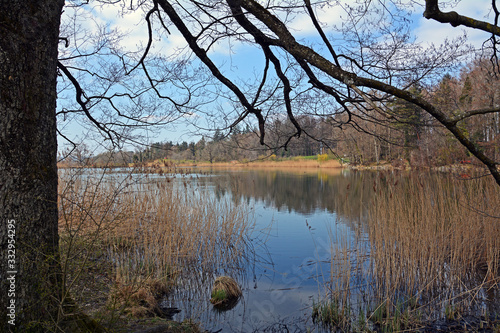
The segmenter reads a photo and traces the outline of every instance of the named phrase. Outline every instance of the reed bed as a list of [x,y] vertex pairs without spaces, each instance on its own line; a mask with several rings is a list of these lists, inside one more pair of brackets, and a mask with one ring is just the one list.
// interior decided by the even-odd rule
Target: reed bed
[[384,191],[377,192],[372,206],[369,231],[373,258],[377,264],[374,268],[377,277],[385,282],[388,290],[399,289],[402,285],[412,291],[417,285],[429,290],[444,284],[451,286],[463,283],[464,279],[479,278],[486,283],[497,283],[500,260],[500,192],[497,187],[480,181],[460,181],[435,175],[427,175],[423,177],[414,177],[408,181],[402,182],[388,180]]
[[267,160],[245,161],[222,162],[208,163],[199,162],[195,164],[199,167],[230,168],[245,168],[249,167],[254,168],[291,168],[316,169],[320,168],[325,169],[342,169],[342,164],[336,160],[319,161],[315,159],[311,160],[303,159],[292,159],[274,160]]
[[434,174],[415,175],[406,181],[399,181],[394,178],[388,178],[374,185],[375,197],[370,211],[369,234],[371,245],[372,274],[377,282],[376,293],[384,299],[393,299],[401,294],[417,297],[438,313],[448,303],[461,304],[464,309],[481,303],[481,291],[497,289],[500,281],[500,192],[497,186],[481,179],[469,180],[458,180],[451,176],[446,177]]
[[353,238],[342,241],[332,238],[331,278],[325,285],[325,300],[312,311],[320,313],[334,304],[340,315],[348,314],[348,318],[337,316],[335,321],[326,321],[331,325],[356,331],[375,328],[387,331],[399,331],[418,328],[431,321],[443,318],[455,320],[469,314],[483,318],[486,323],[498,309],[500,278],[500,188],[484,179],[459,180],[453,177],[434,174],[411,174],[409,178],[397,174],[381,173],[380,178],[373,183],[373,196],[369,205],[367,223],[357,225]]
[[166,176],[132,174],[100,175],[93,173],[88,174],[62,175],[60,182],[60,227],[63,265],[67,274],[66,286],[76,298],[88,302],[87,298],[98,297],[84,292],[91,287],[99,289],[101,299],[106,294],[106,306],[122,313],[138,316],[160,314],[159,303],[178,282],[186,280],[193,271],[204,276],[213,277],[222,271],[236,271],[242,267],[250,245],[246,238],[253,227],[249,211],[243,204],[236,204],[228,198],[216,198],[193,188],[187,180],[175,181]]
[[356,302],[357,292],[361,286],[365,284],[362,266],[364,262],[362,258],[366,258],[366,249],[358,243],[357,237],[352,237],[347,233],[335,234],[330,230],[329,235],[331,240],[330,247],[330,252],[332,256],[330,260],[329,274],[323,271],[320,275],[324,278],[323,285],[325,289],[325,295],[322,300],[313,303],[313,310],[312,317],[315,322],[324,323],[337,328],[343,331],[350,331],[353,313],[353,306]]

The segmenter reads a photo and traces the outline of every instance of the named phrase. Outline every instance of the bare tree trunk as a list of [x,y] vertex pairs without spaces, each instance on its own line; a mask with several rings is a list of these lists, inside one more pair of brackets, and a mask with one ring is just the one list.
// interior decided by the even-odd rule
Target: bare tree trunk
[[64,0],[0,0],[0,210],[0,272],[1,280],[0,303],[1,331],[36,332],[50,331],[57,319],[62,290],[61,275],[58,259],[57,169],[56,162],[57,147],[56,134],[56,76],[59,23]]
[[377,145],[377,137],[375,136],[373,137],[374,141],[374,149],[376,164],[379,165],[379,152],[377,148],[378,148]]

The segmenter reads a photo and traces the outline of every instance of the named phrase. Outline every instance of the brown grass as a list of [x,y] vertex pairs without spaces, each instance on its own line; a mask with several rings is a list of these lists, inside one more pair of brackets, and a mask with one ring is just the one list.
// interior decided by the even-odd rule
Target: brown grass
[[330,279],[324,283],[326,296],[321,306],[317,305],[315,310],[335,307],[338,318],[350,313],[349,325],[358,320],[365,323],[361,330],[366,329],[366,322],[371,321],[382,329],[392,331],[417,328],[424,320],[447,317],[451,309],[460,309],[461,313],[485,315],[480,305],[497,301],[500,283],[500,189],[490,181],[483,179],[460,180],[451,176],[412,173],[409,178],[390,173],[381,173],[379,178],[373,185],[374,196],[370,204],[367,225],[360,223],[356,228],[356,238],[348,235],[332,235]]
[[178,277],[193,270],[211,275],[220,267],[240,267],[248,246],[247,235],[253,226],[249,221],[249,211],[242,205],[237,205],[228,199],[217,199],[193,190],[187,181],[175,184],[169,177],[156,177],[150,180],[151,175],[98,175],[93,172],[88,175],[63,175],[60,181],[60,228],[63,266],[67,276],[66,287],[82,302],[89,303],[88,297],[96,296],[85,292],[95,276],[104,276],[93,287],[101,290],[101,303],[97,305],[102,307],[102,294],[107,294],[106,306],[126,314],[137,316],[151,315],[158,312],[158,303],[176,283]]
[[247,162],[236,161],[228,162],[218,162],[214,163],[202,162],[180,164],[179,166],[188,166],[195,165],[199,167],[229,168],[244,168],[246,167],[257,168],[322,168],[326,169],[333,168],[342,168],[343,166],[336,160],[330,160],[322,162],[318,162],[318,160],[298,159],[286,159],[282,160],[259,160]]
[[452,290],[461,286],[469,279],[469,288],[474,288],[474,283],[489,285],[499,283],[500,253],[500,192],[497,186],[481,180],[458,180],[449,177],[427,174],[420,176],[415,176],[405,182],[390,178],[385,181],[375,185],[376,195],[370,211],[369,235],[372,246],[371,251],[374,273],[386,292],[404,289],[409,291],[413,290],[428,291],[446,287],[442,290]]

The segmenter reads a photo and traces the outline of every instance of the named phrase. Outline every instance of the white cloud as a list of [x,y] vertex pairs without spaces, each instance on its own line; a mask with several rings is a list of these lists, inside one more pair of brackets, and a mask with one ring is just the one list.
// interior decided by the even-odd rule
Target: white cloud
[[[458,27],[453,27],[449,24],[440,23],[434,20],[428,20],[423,17],[423,12],[425,8],[425,3],[421,0],[417,2],[411,1],[400,4],[404,7],[409,6],[413,8],[413,12],[414,26],[413,33],[416,37],[418,42],[440,45],[447,39],[453,39],[464,35],[464,31],[466,31],[468,41],[476,47],[480,47],[482,43],[490,37],[488,33],[475,29],[467,28],[462,26]],[[314,7],[316,16],[320,24],[324,25],[327,32],[334,26],[341,27],[343,20],[348,18],[347,5],[353,5],[353,1],[345,0],[325,2],[322,5],[318,5]],[[479,20],[484,20],[492,22],[493,15],[490,0],[459,0],[457,1],[449,1],[447,6],[440,9],[446,12],[449,11],[455,11],[463,15]],[[299,37],[306,37],[317,34],[309,16],[304,8],[301,12],[297,14],[289,24],[293,33]],[[373,15],[377,15],[375,10],[376,4],[371,5]],[[439,3],[443,4],[443,0]]]
[[[134,51],[145,45],[148,40],[147,27],[144,18],[146,9],[130,10],[125,9],[118,5],[82,6],[88,15],[91,11],[93,15],[91,21],[87,15],[81,22],[89,32],[96,32],[94,23],[106,25],[111,29],[117,29],[128,36],[120,43],[127,51]],[[446,38],[451,39],[462,35],[464,28],[453,28],[448,24],[444,24],[423,18],[423,3],[421,3],[414,15],[415,21],[415,28],[413,32],[419,42],[441,44]],[[324,2],[314,6],[315,13],[319,22],[331,31],[330,26],[341,26],[343,19],[347,19],[346,5],[353,4],[352,0],[341,0],[337,1]],[[457,2],[455,7],[442,8],[446,11],[454,10],[461,14],[481,20],[491,20],[492,16],[490,0],[465,0]],[[179,32],[174,27],[169,27],[171,34],[161,36],[155,35],[155,52],[160,52],[172,55],[187,46],[186,42]],[[309,16],[304,8],[296,11],[295,16],[288,24],[294,34],[299,37],[306,37],[317,34]],[[471,43],[478,47],[490,36],[486,33],[478,30],[466,28],[467,34]],[[231,53],[227,43],[222,42],[213,46],[211,52],[228,55]],[[232,46],[237,48],[239,43],[235,42]]]
[[[329,27],[337,25],[341,25],[343,20],[347,15],[344,10],[342,6],[338,4],[326,4],[323,6],[319,6],[313,7],[315,10],[315,15],[320,25]],[[304,36],[317,33],[316,29],[313,24],[304,7],[304,11],[298,15],[291,21],[289,25],[292,31],[296,31],[297,36]]]
[[[98,32],[98,26],[105,26],[110,30],[116,30],[126,36],[118,43],[125,51],[132,52],[139,50],[146,46],[148,42],[148,28],[145,19],[145,11],[150,8],[130,10],[124,9],[121,5],[112,4],[110,5],[100,5],[92,7],[88,6],[83,6],[85,13],[81,19],[85,33],[89,34]],[[153,33],[153,48],[151,52],[160,52],[167,55],[171,55],[187,45],[184,39],[178,31],[174,28],[170,29],[171,34],[167,34],[161,27],[162,34],[160,36],[155,30]]]

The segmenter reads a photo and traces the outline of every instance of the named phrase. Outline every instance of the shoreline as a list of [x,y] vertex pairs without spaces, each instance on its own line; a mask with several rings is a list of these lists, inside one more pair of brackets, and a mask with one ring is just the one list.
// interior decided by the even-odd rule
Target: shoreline
[[410,166],[408,162],[402,161],[398,163],[385,161],[377,164],[353,165],[346,163],[342,163],[337,160],[320,161],[311,159],[300,159],[298,160],[277,160],[273,161],[267,160],[243,162],[238,161],[222,162],[216,162],[212,163],[208,162],[159,160],[140,164],[134,163],[130,163],[127,165],[85,166],[58,164],[58,169],[82,168],[134,168],[159,169],[163,172],[169,169],[188,168],[205,168],[228,169],[261,169],[322,170],[334,171],[349,170],[362,171],[366,170],[373,171],[434,171],[446,173],[457,173],[464,178],[471,177],[469,173],[474,173],[485,169],[470,163],[465,164],[458,163],[440,166],[426,166],[414,167]]

